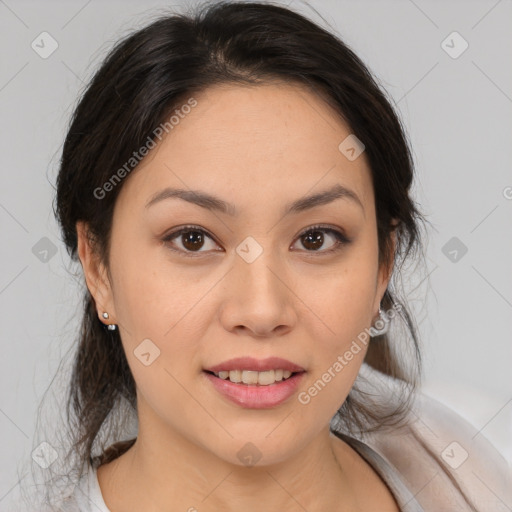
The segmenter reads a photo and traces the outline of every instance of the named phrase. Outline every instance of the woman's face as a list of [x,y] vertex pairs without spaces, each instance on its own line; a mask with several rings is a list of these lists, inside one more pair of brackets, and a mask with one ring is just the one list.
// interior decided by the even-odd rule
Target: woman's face
[[[194,97],[197,103],[126,179],[116,203],[113,220],[110,259],[111,282],[94,292],[99,308],[110,313],[109,323],[118,323],[126,356],[137,385],[139,432],[193,445],[234,464],[243,464],[251,450],[267,464],[283,461],[299,451],[324,429],[351,389],[368,347],[357,338],[373,321],[387,285],[385,268],[379,270],[376,219],[370,172],[364,152],[354,160],[348,140],[338,148],[351,132],[318,96],[299,86],[274,84],[250,87],[218,86]],[[246,384],[233,384],[205,372],[234,358],[253,358],[259,361],[279,357],[305,370],[289,382],[249,388]],[[276,372],[257,374],[250,371],[244,377],[273,380]],[[163,193],[167,189],[182,189],[188,199]],[[309,201],[305,198],[326,192],[325,200]],[[273,370],[283,370],[284,362],[269,362]],[[187,225],[188,233],[169,236]],[[200,199],[208,193],[215,201]],[[257,369],[250,361],[245,369]],[[244,376],[235,371],[232,378]]]

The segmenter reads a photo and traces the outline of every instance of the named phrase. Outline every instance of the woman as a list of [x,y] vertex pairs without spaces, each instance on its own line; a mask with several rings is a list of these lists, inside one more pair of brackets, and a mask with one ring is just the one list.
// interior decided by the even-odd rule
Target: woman
[[[81,263],[86,284],[83,319],[69,395],[74,439],[72,451],[78,484],[56,508],[63,511],[188,510],[372,511],[511,510],[506,464],[490,444],[460,417],[419,393],[421,356],[414,322],[396,290],[404,260],[421,254],[420,224],[424,220],[409,194],[413,180],[413,161],[399,118],[363,63],[342,41],[288,8],[268,4],[214,2],[191,16],[165,16],[121,41],[103,63],[78,103],[65,141],[57,185],[56,212],[70,256]],[[103,434],[129,411],[136,415],[137,433],[125,440],[118,425],[106,442]]]

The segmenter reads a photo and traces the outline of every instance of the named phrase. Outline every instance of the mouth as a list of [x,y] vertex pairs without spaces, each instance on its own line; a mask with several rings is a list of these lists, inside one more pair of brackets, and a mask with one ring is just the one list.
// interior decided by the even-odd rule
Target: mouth
[[[209,387],[230,404],[234,404],[245,409],[270,409],[278,407],[291,399],[298,389],[307,371],[300,371],[294,372],[277,369],[262,372],[246,370],[235,370],[215,372],[207,370],[202,371]],[[281,380],[277,380],[282,374]]]
[[306,372],[304,368],[286,359],[275,357],[271,357],[264,359],[258,359],[251,357],[238,357],[208,368],[204,368],[202,372],[210,386],[225,399],[241,407],[253,409],[263,409],[276,407],[288,400],[296,391]]

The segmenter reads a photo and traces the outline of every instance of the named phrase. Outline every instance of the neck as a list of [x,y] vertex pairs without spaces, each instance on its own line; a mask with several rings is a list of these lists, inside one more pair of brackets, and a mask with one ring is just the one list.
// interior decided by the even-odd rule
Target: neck
[[130,508],[150,512],[160,510],[176,510],[194,512],[254,510],[306,511],[311,512],[342,509],[357,510],[354,494],[344,467],[343,450],[333,450],[334,443],[342,442],[330,433],[327,426],[307,445],[285,460],[268,465],[243,466],[229,463],[219,458],[176,433],[166,432],[166,436],[155,435],[154,431],[146,430],[139,425],[139,434],[136,442],[127,452],[113,462],[98,468],[98,477],[107,506],[114,511]]

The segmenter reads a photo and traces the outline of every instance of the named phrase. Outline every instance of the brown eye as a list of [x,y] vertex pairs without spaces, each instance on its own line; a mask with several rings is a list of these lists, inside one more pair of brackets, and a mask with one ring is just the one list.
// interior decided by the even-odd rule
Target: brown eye
[[201,248],[204,244],[204,236],[202,232],[196,231],[189,231],[181,234],[181,240],[184,247],[188,250],[195,251]]
[[[200,254],[211,250],[215,250],[215,243],[212,238],[204,230],[193,227],[185,227],[165,236],[162,241],[168,245],[173,250],[184,253],[187,255],[192,255],[186,253],[196,253]],[[213,247],[208,247],[208,242],[209,240]],[[206,250],[201,250],[206,246]]]
[[301,237],[302,241],[304,247],[310,250],[317,250],[321,248],[324,242],[324,235],[322,231],[311,231]]
[[[330,253],[339,249],[351,241],[341,232],[337,230],[320,226],[315,226],[310,228],[299,236],[302,246],[309,252]],[[322,249],[327,240],[328,243],[329,238],[334,241],[326,248]]]

